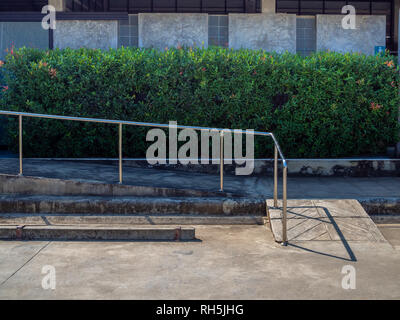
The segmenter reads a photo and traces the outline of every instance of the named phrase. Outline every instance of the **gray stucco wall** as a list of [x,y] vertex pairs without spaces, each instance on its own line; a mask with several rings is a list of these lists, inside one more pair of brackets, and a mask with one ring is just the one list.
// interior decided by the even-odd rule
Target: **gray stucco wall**
[[118,44],[118,21],[92,20],[58,20],[54,34],[54,47],[62,49],[67,47],[75,49],[84,47],[87,48],[106,49],[113,48],[117,48]]
[[184,46],[196,46],[200,47],[204,45],[204,48],[208,46],[208,14],[184,13],[180,14],[176,13],[152,13],[148,14],[144,13],[139,15],[139,47],[164,49],[166,47],[175,47],[179,45]]
[[48,49],[49,41],[49,34],[48,30],[44,30],[41,25],[41,22],[0,22],[0,59],[4,58],[6,54],[5,50],[13,45],[17,48],[25,46],[43,49]]
[[345,15],[317,15],[316,19],[317,31],[317,51],[323,51],[327,50],[339,52],[360,52],[366,54],[373,55],[375,46],[385,46],[386,28],[386,16],[364,15],[356,16],[356,29],[342,29],[342,20]]
[[274,14],[265,13],[261,14],[229,14],[229,44],[230,48],[238,49],[242,48],[255,49],[263,49],[269,51],[283,52],[288,51],[292,53],[296,53],[296,15],[292,14]]

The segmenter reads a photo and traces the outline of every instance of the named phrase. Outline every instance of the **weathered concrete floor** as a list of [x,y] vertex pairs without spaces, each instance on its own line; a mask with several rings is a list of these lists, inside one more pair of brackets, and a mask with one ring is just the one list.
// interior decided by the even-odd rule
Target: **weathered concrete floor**
[[[339,241],[320,241],[296,242],[284,248],[273,241],[271,233],[266,226],[196,226],[199,242],[0,242],[0,299],[7,299],[275,299],[400,299],[400,247],[393,248],[389,243],[372,243],[348,242],[354,257],[349,256],[348,249]],[[356,290],[344,290],[341,284],[344,276],[341,272],[344,265],[353,265],[356,271]],[[56,271],[56,290],[44,290],[41,285],[44,276],[41,269],[47,265],[54,266]]]
[[[400,177],[375,177],[362,178],[340,177],[288,177],[288,197],[292,199],[328,199],[332,198],[341,199],[360,199],[374,197],[400,197]],[[124,184],[176,188],[182,188],[215,191],[219,191],[219,175],[199,173],[130,167],[126,166],[123,171],[124,177]],[[79,163],[24,159],[24,175],[32,176],[100,182],[117,183],[118,179],[118,166],[89,163]],[[231,176],[225,175],[225,191],[255,196],[273,197],[273,177],[253,176]],[[0,173],[18,174],[18,159],[0,159]]]
[[[387,242],[376,225],[367,214],[358,201],[349,199],[339,200],[330,200],[288,200],[287,215],[287,233],[288,241],[310,241],[314,240],[325,241],[342,241],[345,246],[348,241],[377,242]],[[269,216],[274,237],[277,241],[282,242],[282,208],[273,208],[273,201],[268,199],[267,203]],[[281,201],[277,204],[281,207]]]
[[400,249],[400,224],[390,223],[392,224],[378,224],[378,227],[382,234],[393,247]]

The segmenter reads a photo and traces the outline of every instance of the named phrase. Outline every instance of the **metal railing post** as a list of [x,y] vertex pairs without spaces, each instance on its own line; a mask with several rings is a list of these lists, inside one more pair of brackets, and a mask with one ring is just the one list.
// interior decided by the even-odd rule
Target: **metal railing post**
[[274,207],[278,207],[277,196],[278,198],[278,150],[275,144],[274,153]]
[[23,141],[22,137],[23,133],[22,128],[22,115],[19,115],[19,175],[23,175],[23,164],[22,155]]
[[285,247],[286,246],[288,241],[287,236],[287,166],[284,165],[283,172],[283,192],[282,207],[283,205],[282,216],[282,243]]
[[222,130],[221,129],[220,136],[220,191],[223,191],[224,181],[224,174],[223,170],[224,164],[224,134]]
[[122,123],[119,123],[119,183],[122,184],[123,175],[122,170]]

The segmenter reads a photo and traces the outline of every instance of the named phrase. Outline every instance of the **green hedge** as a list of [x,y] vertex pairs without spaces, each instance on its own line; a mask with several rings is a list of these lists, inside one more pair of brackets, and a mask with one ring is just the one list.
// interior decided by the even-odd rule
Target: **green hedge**
[[[287,157],[329,157],[371,155],[384,153],[387,146],[393,145],[398,139],[399,73],[392,56],[368,56],[357,54],[320,53],[307,57],[290,54],[271,54],[263,51],[241,50],[236,51],[218,48],[202,49],[167,49],[163,51],[121,48],[117,50],[103,51],[90,49],[42,51],[31,49],[21,49],[7,56],[5,63],[0,69],[8,89],[2,89],[0,99],[1,109],[51,114],[167,123],[175,119],[178,124],[271,131],[275,133]],[[24,156],[45,157],[63,157],[117,156],[117,126],[35,119],[24,119]],[[144,129],[126,128],[124,135],[124,156],[131,157],[144,156],[147,145]],[[256,157],[270,156],[272,148],[268,138],[256,137]],[[12,146],[17,147],[16,124],[13,118],[10,127]]]

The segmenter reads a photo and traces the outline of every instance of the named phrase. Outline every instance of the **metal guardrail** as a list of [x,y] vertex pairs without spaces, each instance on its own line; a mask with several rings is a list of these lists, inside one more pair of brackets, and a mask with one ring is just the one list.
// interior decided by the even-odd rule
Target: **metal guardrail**
[[[40,118],[75,121],[101,123],[117,124],[119,127],[119,183],[122,183],[123,179],[122,162],[122,129],[123,125],[128,125],[145,127],[168,128],[172,126],[168,124],[163,124],[140,122],[119,120],[115,120],[92,118],[77,117],[53,115],[19,112],[0,110],[0,115],[7,115],[18,116],[19,120],[19,175],[23,175],[23,155],[22,153],[23,143],[22,139],[23,135],[22,127],[23,125],[22,121],[23,117]],[[242,131],[242,133],[260,136],[270,136],[274,143],[274,189],[273,193],[274,197],[274,207],[278,207],[278,153],[281,159],[283,167],[283,179],[282,202],[282,226],[283,244],[287,245],[287,162],[275,137],[272,132],[268,132],[252,131],[253,132]],[[220,145],[220,191],[223,191],[224,181],[223,171],[224,161],[224,153],[223,146],[224,132],[229,132],[234,131],[229,129],[190,126],[174,125],[173,127],[178,129],[209,130],[219,131],[221,140]]]

